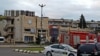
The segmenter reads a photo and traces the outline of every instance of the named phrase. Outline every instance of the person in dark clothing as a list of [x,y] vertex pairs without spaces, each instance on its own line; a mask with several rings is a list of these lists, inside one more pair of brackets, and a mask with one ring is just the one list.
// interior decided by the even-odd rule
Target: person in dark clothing
[[77,44],[76,48],[78,49],[80,45],[81,44]]

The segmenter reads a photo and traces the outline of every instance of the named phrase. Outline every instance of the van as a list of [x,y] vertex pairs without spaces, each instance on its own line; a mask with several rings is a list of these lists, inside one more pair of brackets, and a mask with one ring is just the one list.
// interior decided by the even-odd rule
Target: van
[[0,43],[3,43],[5,39],[4,37],[0,37]]
[[78,49],[77,52],[77,56],[100,56],[100,43],[87,43],[85,44],[81,44]]

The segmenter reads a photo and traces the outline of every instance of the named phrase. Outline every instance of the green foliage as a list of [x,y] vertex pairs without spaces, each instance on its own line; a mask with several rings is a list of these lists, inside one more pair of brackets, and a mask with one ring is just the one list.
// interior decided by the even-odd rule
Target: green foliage
[[8,17],[4,16],[0,16],[0,21],[6,19]]
[[35,47],[31,48],[33,47],[30,47],[26,48],[18,48],[24,50],[36,51],[41,51],[45,48],[41,47]]
[[36,44],[40,44],[41,40],[39,36],[37,39],[36,37]]
[[41,40],[41,38],[39,34],[38,33],[38,37],[36,39],[36,44],[40,44]]
[[82,13],[80,20],[80,21],[78,25],[78,27],[83,28],[87,28],[86,22],[84,17]]

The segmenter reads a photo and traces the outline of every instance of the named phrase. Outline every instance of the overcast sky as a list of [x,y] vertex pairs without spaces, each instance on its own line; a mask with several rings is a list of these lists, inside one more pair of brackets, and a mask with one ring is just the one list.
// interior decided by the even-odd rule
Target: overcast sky
[[86,20],[91,20],[100,21],[100,0],[1,0],[0,3],[0,14],[3,14],[4,12],[4,10],[26,10],[35,11],[35,14],[38,16],[40,16],[41,7],[40,9],[39,4],[43,4],[47,5],[43,8],[43,15],[48,17],[51,18],[58,19],[62,18],[67,19],[79,20],[81,14],[82,14],[84,15]]

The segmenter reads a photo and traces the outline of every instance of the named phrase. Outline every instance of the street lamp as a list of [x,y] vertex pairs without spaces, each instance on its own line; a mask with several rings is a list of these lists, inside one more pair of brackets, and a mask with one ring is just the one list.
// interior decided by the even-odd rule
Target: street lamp
[[[43,13],[43,7],[47,5],[41,4],[38,5],[41,7],[41,31],[40,35],[41,33],[40,38],[41,36],[40,40],[41,41],[42,36],[43,38],[42,29],[43,31],[42,25]],[[40,43],[41,43],[42,42],[40,42]]]

